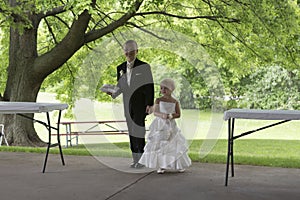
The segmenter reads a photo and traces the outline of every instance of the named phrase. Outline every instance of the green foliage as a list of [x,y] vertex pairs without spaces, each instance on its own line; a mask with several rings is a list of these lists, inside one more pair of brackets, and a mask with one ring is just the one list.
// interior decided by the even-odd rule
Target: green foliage
[[0,4],[1,5],[0,10],[0,27],[9,27],[17,29],[22,33],[25,27],[26,28],[31,28],[32,24],[29,18],[28,17],[28,13],[30,13],[34,12],[34,4],[33,0],[23,1],[18,1],[18,0],[14,3],[9,1],[2,1]]
[[261,68],[254,73],[250,77],[250,82],[247,86],[246,90],[241,99],[238,103],[240,107],[254,108],[267,109],[300,109],[300,93],[299,95],[300,87],[300,75],[298,70],[289,71],[285,69],[278,66],[271,67]]
[[[48,52],[54,47],[64,38],[68,31],[68,29],[71,25],[72,18],[68,15],[61,15],[63,16],[57,15],[59,16],[50,16],[47,18],[41,21],[38,31],[38,40],[37,47],[39,55],[41,55]],[[49,27],[51,27],[51,31],[49,31]]]
[[1,29],[0,30],[0,67],[0,72],[1,70],[0,77],[0,93],[1,95],[4,91],[6,83],[7,75],[5,72],[8,65],[8,54],[9,48],[8,50],[9,44],[9,38],[7,33],[7,29],[5,28]]
[[[207,79],[207,73],[216,73],[209,71],[213,61],[217,68],[222,80],[226,95],[232,98],[251,95],[248,85],[255,87],[251,92],[266,91],[266,86],[262,82],[255,84],[257,74],[251,75],[256,69],[268,66],[281,66],[291,71],[298,68],[300,59],[299,30],[300,9],[297,0],[258,0],[224,1],[220,0],[212,1],[145,0],[138,11],[139,15],[129,20],[127,24],[97,41],[90,43],[79,51],[60,69],[47,78],[43,84],[42,89],[57,93],[59,99],[72,105],[75,100],[76,92],[82,93],[87,92],[89,97],[102,101],[110,101],[110,97],[98,91],[89,92],[91,85],[87,85],[86,91],[73,91],[76,89],[75,80],[78,76],[84,80],[91,78],[90,71],[87,76],[83,76],[81,69],[87,56],[107,37],[113,37],[117,34],[128,30],[132,30],[133,24],[141,30],[147,30],[158,37],[163,36],[156,32],[151,32],[151,28],[161,28],[179,32],[193,39],[197,44],[201,44],[209,56],[210,63],[201,62],[202,66],[198,66],[194,63],[190,63],[178,53],[154,50],[141,51],[139,56],[143,60],[153,63],[156,85],[163,76],[172,76],[176,77],[178,84],[176,97],[179,98],[184,108],[195,108],[206,109],[211,107],[214,99],[222,98],[223,93],[213,78]],[[21,30],[33,26],[28,19],[28,13],[45,13],[59,7],[64,7],[65,11],[58,14],[49,16],[40,22],[38,30],[38,54],[41,55],[50,51],[66,36],[73,21],[86,9],[93,16],[86,32],[106,27],[124,14],[132,12],[130,8],[135,1],[125,0],[117,1],[113,0],[97,1],[96,7],[91,7],[90,1],[31,0],[21,1],[13,7],[6,1],[0,1],[0,47],[1,61],[0,68],[2,72],[0,76],[0,93],[4,91],[7,76],[5,70],[8,65],[8,44],[9,27],[17,28]],[[296,94],[298,91],[295,82],[298,79],[290,77],[293,82],[292,90],[295,94],[290,96],[278,90],[287,91],[288,83],[282,82],[281,87],[276,86],[277,92],[268,92],[268,97],[264,98],[258,107],[271,108],[297,108],[298,98]],[[122,61],[122,56],[102,67],[103,72],[96,83],[98,88],[104,83],[115,83],[115,66]],[[90,61],[92,66],[98,66],[101,61],[93,57]],[[236,107],[235,100],[229,100],[224,107]],[[162,12],[162,14],[152,15],[143,15],[143,12]],[[182,17],[200,16],[207,17],[190,20]],[[250,103],[242,102],[240,106],[254,107]],[[204,52],[193,52],[189,57],[195,57]],[[165,13],[182,16],[180,18],[167,16]],[[158,73],[161,66],[167,69],[164,73]],[[19,21],[13,20],[15,15],[19,16]],[[215,91],[213,94],[210,88],[215,85]],[[115,55],[104,55],[109,59]],[[261,97],[250,97],[256,100]]]

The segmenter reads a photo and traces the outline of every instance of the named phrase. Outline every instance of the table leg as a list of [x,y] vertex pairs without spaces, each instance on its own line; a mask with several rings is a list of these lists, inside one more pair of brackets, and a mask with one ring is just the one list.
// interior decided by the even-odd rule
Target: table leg
[[49,114],[48,112],[46,113],[47,117],[48,127],[47,125],[48,133],[49,133],[48,136],[48,141],[47,145],[48,144],[46,152],[46,154],[45,158],[42,172],[44,173],[45,171],[48,158],[49,150],[51,146],[51,127]]
[[[42,172],[45,173],[45,171],[47,163],[49,152],[51,147],[59,146],[60,156],[61,156],[62,164],[65,165],[64,159],[63,156],[62,149],[60,141],[60,135],[59,126],[61,115],[61,111],[59,111],[58,121],[57,126],[57,128],[55,128],[51,126],[50,117],[48,112],[46,113],[47,117],[47,126],[46,126],[48,130],[48,144],[46,152],[46,154],[45,158]],[[53,129],[57,129],[57,144],[52,144],[51,141],[51,131],[52,127]]]
[[69,138],[68,140],[69,135],[67,134],[69,134],[68,129],[68,124],[65,124],[66,132],[66,148],[68,148],[68,146],[69,140],[68,142]]
[[232,120],[231,137],[230,135],[231,140],[230,138],[231,143],[230,147],[232,148],[230,150],[231,154],[231,165],[232,177],[234,177],[234,157],[233,152],[234,154],[233,150],[234,140],[234,135],[233,137],[234,133],[234,128],[235,118],[233,118]]
[[234,123],[235,119],[233,117],[231,120],[231,117],[228,121],[228,144],[227,159],[226,168],[225,183],[225,187],[226,185],[227,187],[228,183],[229,165],[231,165],[231,175],[233,178],[234,174],[234,167],[233,150],[233,145],[234,137],[233,139],[234,129]]
[[59,113],[57,125],[57,140],[59,148],[61,159],[62,161],[62,165],[65,165],[64,159],[63,155],[62,150],[60,139],[60,124],[61,114],[61,110],[59,110]]
[[79,135],[77,133],[76,135],[76,146],[78,146],[79,139]]
[[231,146],[230,148],[231,143],[230,143],[231,127],[231,119],[232,118],[228,119],[228,145],[227,158],[226,167],[225,182],[225,186],[229,185],[228,184],[228,180],[229,166],[230,156],[230,152]]
[[69,142],[71,148],[72,146],[72,135],[71,124],[69,124],[69,133],[68,131],[69,137]]
[[72,133],[71,135],[72,132],[71,127],[71,123],[65,123],[66,131],[66,148],[69,148],[67,147],[72,146]]

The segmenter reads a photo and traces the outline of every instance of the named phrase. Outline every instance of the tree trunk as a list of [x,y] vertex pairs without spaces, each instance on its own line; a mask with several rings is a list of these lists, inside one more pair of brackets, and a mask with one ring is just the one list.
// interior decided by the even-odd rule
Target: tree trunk
[[[117,20],[111,23],[105,27],[95,31],[86,32],[91,16],[87,10],[84,10],[73,22],[68,32],[62,40],[48,52],[38,56],[37,53],[37,36],[38,24],[42,18],[47,17],[44,13],[36,14],[27,11],[28,18],[31,22],[32,28],[24,29],[21,34],[17,28],[11,28],[10,33],[9,65],[7,71],[7,80],[3,98],[0,94],[0,100],[3,101],[35,102],[41,85],[46,77],[58,69],[70,58],[85,44],[93,41],[113,31],[119,27],[124,25],[127,21],[135,15],[135,12],[126,13]],[[5,129],[8,141],[11,145],[30,146],[44,146],[45,144],[38,136],[33,125],[33,121],[14,115],[3,115],[0,121],[5,123]],[[137,11],[143,1],[136,1],[132,10]],[[14,17],[16,24],[22,23],[22,18]],[[10,3],[12,7],[16,4],[16,0],[11,0]],[[33,113],[29,116],[33,117]],[[56,13],[54,8],[53,13]],[[57,15],[60,12],[56,11]],[[97,2],[93,0],[93,3]]]
[[[37,96],[44,77],[42,77],[33,70],[34,62],[37,57],[37,27],[29,29],[25,29],[23,33],[21,33],[16,29],[11,28],[10,33],[9,64],[7,74],[8,74],[5,92],[4,91],[3,101],[36,102]],[[2,115],[2,121],[4,122],[7,139],[10,145],[33,146],[44,146],[45,144],[38,136],[34,128],[33,121],[17,115]],[[33,113],[27,116],[33,117]]]
[[[90,14],[85,10],[73,23],[68,33],[61,42],[48,52],[42,55],[38,56],[37,51],[37,32],[39,23],[42,18],[41,15],[28,14],[28,17],[32,23],[32,27],[24,29],[21,34],[17,28],[10,28],[10,34],[9,65],[7,71],[7,78],[6,87],[4,92],[4,96],[0,98],[3,101],[32,102],[36,102],[37,96],[42,83],[46,77],[59,68],[79,49],[84,45],[84,35],[90,19]],[[10,145],[27,146],[45,146],[45,143],[38,136],[34,128],[32,120],[16,115],[3,115],[1,120],[5,125],[5,129],[8,141]],[[28,116],[32,117],[35,115],[31,114]]]

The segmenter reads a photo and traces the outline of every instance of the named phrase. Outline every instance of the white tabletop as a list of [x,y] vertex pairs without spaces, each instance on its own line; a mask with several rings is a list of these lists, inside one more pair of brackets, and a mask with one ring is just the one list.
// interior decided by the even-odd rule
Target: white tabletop
[[1,101],[0,104],[0,113],[3,114],[7,114],[26,113],[36,113],[47,112],[55,110],[63,110],[68,108],[68,106],[67,104],[57,103],[51,103],[31,102],[5,102]]
[[229,110],[224,112],[224,120],[227,120],[231,118],[248,119],[252,119],[271,120],[300,120],[300,111],[298,110],[269,110],[249,109],[231,109]]

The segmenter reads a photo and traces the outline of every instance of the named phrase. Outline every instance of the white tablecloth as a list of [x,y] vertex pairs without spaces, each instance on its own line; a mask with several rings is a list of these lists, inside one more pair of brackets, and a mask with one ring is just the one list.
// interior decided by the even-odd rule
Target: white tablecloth
[[55,103],[47,103],[27,102],[5,102],[1,101],[0,104],[0,114],[6,114],[25,113],[38,113],[47,112],[55,110],[63,110],[68,108],[68,106],[67,104]]
[[249,109],[231,109],[229,110],[224,112],[224,120],[227,120],[231,118],[248,119],[252,119],[271,120],[300,120],[300,111],[298,110],[269,110]]

